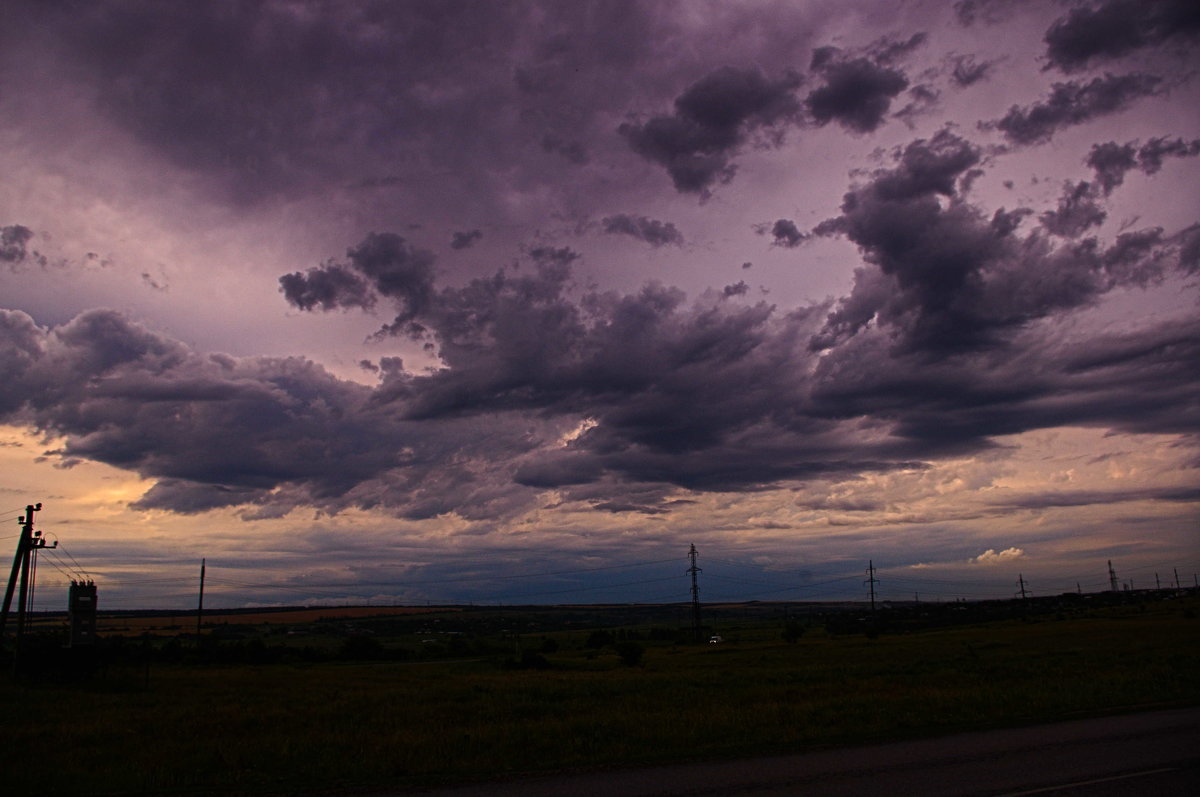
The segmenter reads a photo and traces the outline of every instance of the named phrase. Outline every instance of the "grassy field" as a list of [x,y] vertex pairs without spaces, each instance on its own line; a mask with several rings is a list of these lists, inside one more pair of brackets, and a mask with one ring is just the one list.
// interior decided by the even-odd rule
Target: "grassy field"
[[524,648],[546,651],[518,666],[500,654],[459,659],[291,662],[259,666],[156,662],[147,670],[133,658],[87,680],[67,684],[55,678],[0,680],[0,698],[7,709],[1,732],[0,760],[9,794],[73,794],[222,792],[266,793],[438,783],[544,771],[796,751],[822,746],[891,739],[1200,701],[1200,599],[1192,597],[869,638],[862,634],[830,635],[814,624],[793,644],[781,639],[782,622],[728,618],[714,627],[727,641],[713,645],[684,645],[642,637],[640,662],[630,667],[613,646],[587,647],[588,629],[526,634]]

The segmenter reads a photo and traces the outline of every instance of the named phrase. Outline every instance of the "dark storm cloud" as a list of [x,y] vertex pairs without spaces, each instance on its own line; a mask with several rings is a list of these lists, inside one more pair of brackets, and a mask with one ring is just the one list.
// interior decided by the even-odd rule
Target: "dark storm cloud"
[[1018,12],[1021,5],[1027,4],[1033,0],[958,0],[953,4],[957,20],[963,26],[973,26],[977,21],[981,21],[985,24],[994,24],[1004,21]]
[[457,231],[453,233],[450,244],[451,248],[456,250],[460,250],[469,248],[482,239],[483,235],[482,231],[478,229],[474,229],[469,231]]
[[398,305],[399,312],[394,322],[385,329],[395,332],[413,332],[412,320],[422,312],[432,296],[435,257],[431,252],[414,247],[402,237],[393,233],[372,233],[357,246],[348,249],[346,262],[331,261],[303,272],[296,272],[282,276],[279,281],[281,291],[289,303],[303,310],[357,307],[364,308],[373,306],[378,297],[385,297]]
[[1156,76],[1134,73],[1125,75],[1105,75],[1084,83],[1075,81],[1053,84],[1051,92],[1045,101],[1022,108],[1014,105],[1004,117],[986,126],[998,128],[1012,143],[1023,145],[1042,143],[1049,140],[1059,129],[1084,123],[1094,118],[1124,110],[1136,99],[1155,94],[1162,80]]
[[796,120],[800,109],[795,93],[800,84],[800,78],[792,73],[772,80],[758,70],[723,67],[700,79],[676,99],[673,115],[653,117],[644,122],[621,124],[618,131],[639,155],[666,168],[678,192],[705,194],[717,183],[730,181],[736,168],[732,160],[751,136],[759,134],[778,140],[786,126]]
[[918,119],[931,113],[937,108],[941,95],[939,91],[927,85],[918,85],[909,90],[911,100],[901,109],[893,114],[896,118],[901,119],[910,129],[914,129]]
[[847,129],[859,133],[872,132],[882,124],[890,108],[892,100],[909,86],[907,78],[899,71],[867,57],[848,58],[835,47],[823,47],[814,52],[811,68],[824,79],[824,84],[810,92],[806,99],[806,107],[817,124],[822,126],[834,120]]
[[1182,231],[1177,237],[1180,247],[1179,266],[1186,274],[1195,274],[1200,272],[1200,224],[1196,224]]
[[[1054,246],[1038,231],[1017,235],[1026,208],[985,215],[960,198],[956,185],[977,166],[981,153],[966,140],[946,131],[898,150],[895,165],[847,195],[841,216],[821,226],[824,234],[844,233],[862,249],[867,264],[856,273],[854,291],[823,319],[821,307],[782,315],[766,304],[734,305],[723,300],[747,293],[741,284],[689,305],[680,291],[652,283],[636,294],[595,293],[569,299],[569,259],[543,258],[536,274],[505,273],[436,291],[417,320],[435,345],[445,368],[382,385],[373,399],[420,423],[507,413],[590,418],[591,426],[564,447],[532,450],[521,457],[512,475],[519,484],[537,488],[602,485],[609,506],[648,507],[653,502],[612,499],[628,487],[658,484],[696,490],[755,490],[793,479],[920,466],[922,459],[986,449],[992,436],[1074,422],[1138,429],[1187,429],[1196,421],[1185,394],[1197,351],[1157,340],[1163,330],[1148,330],[1137,343],[1108,338],[1046,348],[1022,332],[1034,321],[1092,303],[1113,287],[1144,285],[1162,277],[1183,244],[1153,229],[1125,233],[1106,246],[1089,237]],[[1145,367],[1152,395],[1120,380]],[[881,424],[890,433],[865,439],[856,433],[859,424]],[[1134,408],[1163,399],[1162,407]],[[812,346],[829,350],[815,359]]]
[[890,37],[884,37],[874,42],[868,46],[867,51],[878,64],[890,64],[900,60],[925,44],[928,38],[927,33],[919,32],[914,34],[905,40],[900,40]]
[[1103,2],[1075,8],[1054,23],[1045,34],[1047,49],[1048,66],[1070,72],[1085,68],[1095,62],[1119,58],[1142,48],[1161,44],[1170,40],[1188,40],[1200,37],[1200,7],[1191,0],[1108,0]]
[[[660,35],[675,13],[671,8],[637,2],[579,3],[466,3],[455,0],[364,0],[349,7],[317,1],[214,4],[165,4],[149,1],[56,4],[12,0],[5,30],[9,66],[18,71],[11,84],[21,89],[51,79],[78,86],[61,113],[81,128],[95,115],[121,130],[152,155],[199,178],[194,184],[222,201],[249,204],[301,198],[329,190],[419,188],[430,211],[472,203],[487,210],[506,190],[485,178],[498,169],[511,181],[548,182],[566,166],[585,164],[596,141],[612,137],[612,121],[640,92],[654,51],[671,45]],[[376,202],[403,205],[411,196],[404,190],[375,191]],[[752,10],[731,10],[730,14],[761,26]],[[702,74],[708,64],[696,63],[691,74]]]
[[1191,433],[1200,428],[1200,416],[1187,394],[1194,389],[1194,377],[1188,374],[1200,364],[1200,348],[1196,344],[1196,322],[1158,324],[1125,336],[1098,337],[1064,348],[1054,342],[1026,340],[1000,358],[951,357],[932,362],[905,355],[891,359],[878,357],[888,344],[877,336],[867,336],[823,359],[815,377],[814,401],[835,415],[897,416],[891,433],[927,458],[932,451],[973,451],[986,446],[991,437],[1065,425],[1113,428],[1136,433]]
[[12,225],[0,227],[0,261],[16,264],[21,262],[27,257],[27,244],[33,237],[33,232],[28,228],[22,225]]
[[1181,138],[1170,141],[1165,138],[1156,138],[1149,141],[1138,150],[1138,162],[1141,169],[1145,174],[1153,174],[1161,169],[1164,157],[1194,157],[1200,154],[1200,139],[1184,142]]
[[350,506],[379,507],[406,517],[429,517],[442,505],[476,517],[501,510],[513,490],[481,479],[475,468],[482,451],[510,460],[530,447],[522,432],[497,429],[487,424],[442,422],[435,431],[414,427],[372,401],[373,389],[336,378],[316,364],[299,358],[242,358],[199,354],[182,344],[146,330],[112,311],[90,311],[55,329],[43,330],[21,311],[0,311],[0,356],[8,378],[0,391],[0,417],[66,439],[53,455],[63,462],[85,459],[110,464],[159,481],[136,506],[192,513],[222,506],[249,504],[264,517],[302,504],[333,512]]
[[1150,176],[1161,169],[1164,157],[1194,157],[1200,154],[1200,139],[1187,142],[1179,138],[1172,140],[1163,137],[1152,139],[1139,148],[1137,140],[1121,145],[1111,141],[1093,145],[1085,163],[1094,169],[1097,181],[1103,189],[1105,195],[1110,194],[1114,188],[1122,184],[1126,173],[1135,168]]
[[626,214],[618,214],[603,219],[602,228],[605,233],[628,235],[643,241],[656,248],[666,245],[682,246],[684,242],[683,236],[673,224],[645,217]]
[[1085,180],[1075,184],[1065,183],[1063,192],[1056,209],[1044,213],[1039,217],[1044,229],[1053,234],[1070,238],[1076,238],[1090,228],[1102,224],[1107,217],[1107,213],[1097,202],[1098,194],[1097,187]]
[[1122,184],[1126,173],[1137,167],[1135,143],[1120,145],[1114,141],[1093,145],[1085,162],[1094,169],[1097,183],[1101,186],[1106,195],[1110,194],[1114,188]]
[[367,281],[352,269],[344,265],[328,264],[324,266],[307,269],[305,273],[296,272],[279,277],[280,286],[288,302],[302,310],[322,309],[331,310],[341,307],[370,307],[374,305],[376,296]]
[[976,147],[946,130],[932,139],[915,141],[899,152],[895,169],[878,171],[871,181],[846,195],[841,215],[820,224],[814,232],[825,235],[842,234],[859,246],[867,265],[857,271],[851,294],[840,302],[812,343],[816,349],[835,347],[872,326],[888,330],[899,349],[944,356],[948,353],[985,350],[1004,345],[1030,321],[1091,303],[1116,286],[1145,285],[1162,277],[1179,258],[1181,243],[1166,239],[1158,228],[1124,233],[1106,248],[1096,239],[1078,237],[1103,218],[1092,187],[1087,183],[1069,188],[1056,209],[1040,216],[1045,229],[1073,239],[1057,246],[1036,231],[1021,238],[1016,231],[1027,211],[998,211],[989,217],[955,193],[955,181],[967,175],[980,157]]
[[579,259],[581,255],[569,247],[557,247],[543,246],[530,249],[528,255],[540,266],[558,267],[551,270],[559,274],[573,262]]
[[[344,488],[373,469],[383,453],[365,446],[369,432],[353,408],[363,406],[366,391],[335,379],[313,364],[297,360],[236,360],[218,355],[198,356],[179,343],[151,333],[110,311],[91,311],[50,332],[37,328],[23,313],[6,312],[6,351],[24,355],[12,370],[6,394],[25,393],[26,399],[5,404],[19,419],[39,429],[68,437],[60,457],[91,459],[156,477],[233,490],[243,501],[246,490],[265,491],[282,481],[307,481],[317,493]],[[336,470],[323,467],[329,456],[342,462]]]
[[[678,289],[652,283],[636,293],[594,292],[572,298],[571,249],[543,247],[530,273],[504,271],[460,285],[436,287],[399,236],[378,232],[349,250],[346,265],[423,332],[441,360],[440,369],[409,374],[395,357],[380,361],[376,388],[338,379],[306,360],[204,355],[107,311],[92,311],[49,331],[19,312],[0,313],[0,417],[63,438],[56,459],[102,461],[158,481],[137,506],[187,512],[244,504],[250,517],[277,516],[300,505],[332,512],[357,505],[418,519],[452,513],[469,520],[505,516],[528,507],[542,488],[605,511],[658,511],[669,507],[681,490],[749,491],[797,480],[920,467],[929,459],[988,448],[993,436],[1066,423],[1163,432],[1195,429],[1194,385],[1200,357],[1196,324],[1164,323],[1121,336],[1050,342],[1020,335],[1028,321],[1087,303],[1111,287],[1153,281],[1178,242],[1152,230],[1125,234],[1108,247],[1088,238],[1055,248],[1036,234],[1017,237],[1017,212],[989,217],[964,205],[954,186],[978,157],[966,143],[949,133],[902,148],[894,165],[849,194],[834,227],[860,246],[867,260],[842,304],[782,312],[768,304],[728,301],[747,292],[741,284],[688,301]],[[833,346],[819,358],[809,347],[822,334]],[[1002,342],[1006,356],[990,356]]]
[[960,55],[950,58],[950,74],[954,83],[963,89],[987,78],[996,65],[997,61],[989,61],[977,62],[974,55]]
[[770,228],[770,233],[773,239],[772,245],[787,248],[794,248],[809,239],[809,235],[798,228],[794,221],[787,219],[778,219]]

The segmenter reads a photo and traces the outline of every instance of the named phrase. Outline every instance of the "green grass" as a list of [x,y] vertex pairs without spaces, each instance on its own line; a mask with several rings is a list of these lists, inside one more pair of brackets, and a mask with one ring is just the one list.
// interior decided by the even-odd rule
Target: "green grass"
[[87,794],[209,791],[259,793],[329,788],[398,786],[483,778],[504,774],[796,751],[814,747],[1026,723],[1143,707],[1200,703],[1197,600],[1191,599],[1111,609],[1095,617],[1003,623],[866,639],[811,631],[795,645],[780,641],[778,625],[760,623],[721,631],[735,642],[697,647],[648,644],[642,667],[624,667],[612,650],[589,654],[563,635],[562,651],[547,655],[553,670],[506,670],[493,661],[232,666],[154,665],[147,687],[140,667],[112,668],[102,677],[75,685],[3,680],[0,689],[6,717],[0,725],[0,762],[10,794]]

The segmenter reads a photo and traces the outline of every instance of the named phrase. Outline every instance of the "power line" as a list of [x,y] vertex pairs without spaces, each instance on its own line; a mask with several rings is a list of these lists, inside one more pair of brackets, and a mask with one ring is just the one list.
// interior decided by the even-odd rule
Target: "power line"
[[62,546],[57,535],[51,532],[52,536],[55,538],[56,546],[68,556],[75,565],[79,572],[83,574],[85,577],[90,578],[90,575],[87,570],[82,567],[75,559],[71,553]]

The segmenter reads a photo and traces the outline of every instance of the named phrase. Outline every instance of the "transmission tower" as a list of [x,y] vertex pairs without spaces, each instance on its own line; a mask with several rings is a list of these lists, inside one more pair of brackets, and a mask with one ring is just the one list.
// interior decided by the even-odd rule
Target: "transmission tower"
[[879,582],[875,577],[876,570],[873,565],[873,560],[869,560],[869,566],[866,571],[869,577],[864,583],[869,585],[870,593],[870,605],[872,616],[874,616],[875,610],[875,584]]
[[1118,581],[1115,571],[1113,568],[1111,560],[1108,560],[1108,570],[1110,582],[1110,588],[1112,592],[1120,592]]
[[691,543],[689,552],[690,566],[686,572],[691,575],[692,615],[693,633],[696,642],[701,642],[700,604],[697,576],[703,570],[696,565],[698,554],[695,545]]

